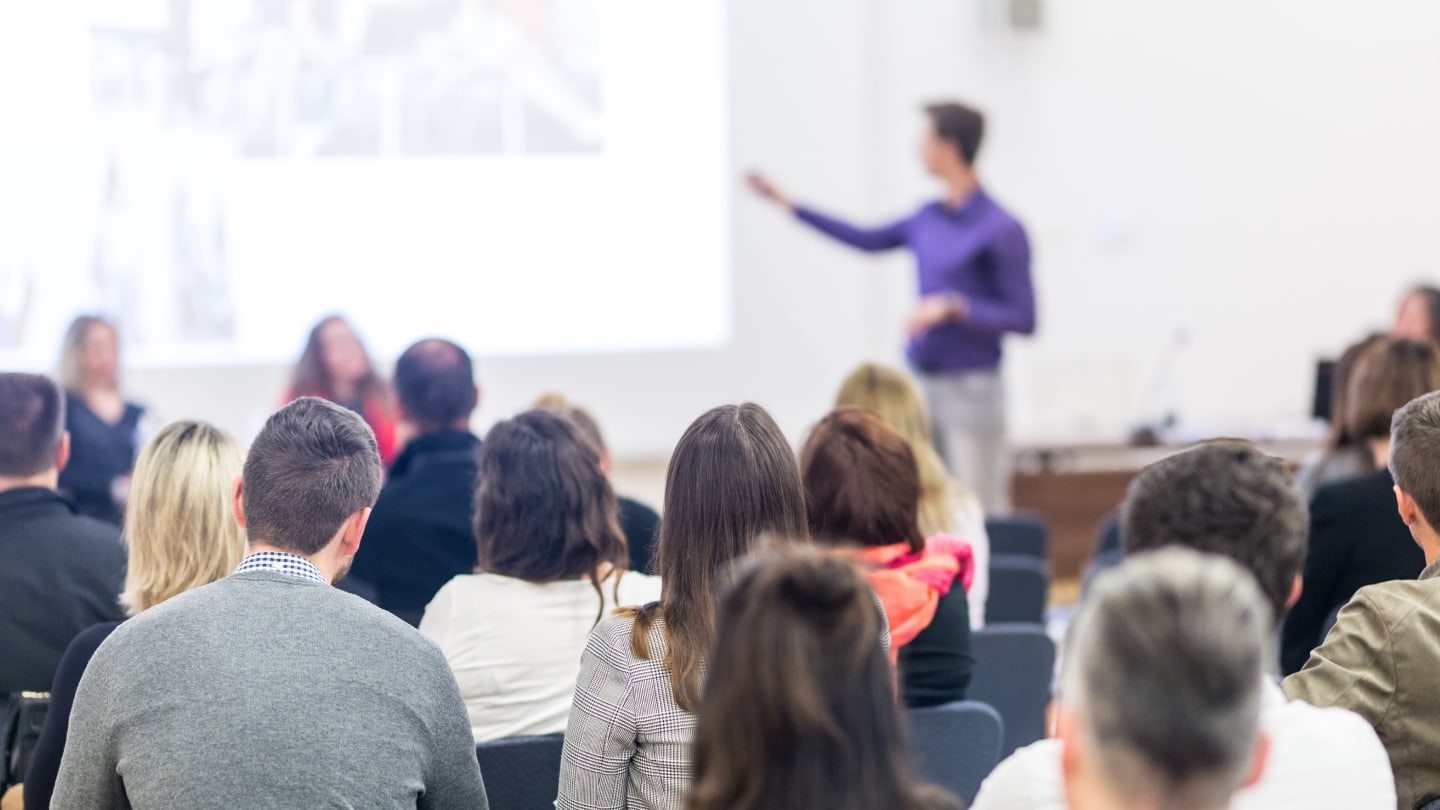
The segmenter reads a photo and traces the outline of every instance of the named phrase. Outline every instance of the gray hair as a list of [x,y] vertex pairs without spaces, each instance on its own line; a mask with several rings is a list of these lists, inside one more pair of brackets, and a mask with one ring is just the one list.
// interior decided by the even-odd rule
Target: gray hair
[[1270,612],[1252,575],[1230,560],[1185,549],[1173,548],[1136,555],[1101,577],[1072,625],[1063,684],[1065,704],[1074,712],[1112,790],[1127,801],[1147,800],[1174,810],[1199,810],[1224,807],[1247,776],[1258,740],[1263,664],[1272,647]]
[[322,550],[349,516],[375,503],[381,486],[382,468],[374,433],[358,414],[321,399],[303,396],[273,414],[252,444],[243,469],[243,507],[249,537],[306,556]]
[[1432,527],[1440,528],[1440,474],[1440,392],[1432,392],[1414,399],[1395,412],[1392,421],[1389,466],[1396,485],[1413,499],[1426,520]]

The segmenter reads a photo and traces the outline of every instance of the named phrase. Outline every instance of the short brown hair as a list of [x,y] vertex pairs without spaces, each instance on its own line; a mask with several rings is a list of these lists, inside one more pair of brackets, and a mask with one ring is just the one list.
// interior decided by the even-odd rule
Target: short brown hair
[[929,104],[924,109],[931,123],[937,139],[953,144],[966,164],[973,166],[983,139],[985,123],[983,114],[971,107],[957,102],[950,101]]
[[1428,523],[1433,527],[1440,527],[1440,469],[1440,392],[1431,392],[1414,400],[1397,410],[1393,419],[1389,466],[1397,487],[1412,497]]
[[801,472],[806,494],[806,510],[812,536],[821,541],[857,543],[864,546],[881,546],[904,542],[917,552],[925,543],[917,522],[921,491],[916,458],[905,439],[873,412],[849,405],[835,409],[815,426],[800,455]]
[[302,396],[271,415],[254,441],[245,462],[242,475],[243,489],[242,504],[249,537],[305,556],[323,550],[343,523],[356,512],[374,505],[381,486],[382,468],[374,433],[358,414],[319,398]]
[[1345,417],[1346,430],[1355,442],[1388,438],[1394,413],[1411,400],[1440,388],[1440,357],[1432,344],[1403,339],[1382,339],[1371,346],[1361,355],[1349,384]]
[[41,375],[14,373],[0,373],[0,476],[22,478],[37,475],[55,467],[65,427],[65,400],[55,382]]

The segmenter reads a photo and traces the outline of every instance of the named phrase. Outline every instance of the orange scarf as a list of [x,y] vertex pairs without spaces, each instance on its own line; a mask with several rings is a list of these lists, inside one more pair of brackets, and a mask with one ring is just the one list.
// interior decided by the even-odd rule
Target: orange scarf
[[975,565],[973,551],[968,543],[941,533],[928,538],[921,552],[913,552],[906,543],[860,549],[856,553],[857,558],[867,565],[867,578],[884,606],[889,624],[892,658],[932,622],[941,596],[948,594],[957,579],[967,593],[974,579]]

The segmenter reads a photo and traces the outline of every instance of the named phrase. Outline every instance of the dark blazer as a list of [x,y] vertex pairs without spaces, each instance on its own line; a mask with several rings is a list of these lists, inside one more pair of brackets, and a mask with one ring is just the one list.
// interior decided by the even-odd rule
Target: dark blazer
[[1371,474],[1322,486],[1311,501],[1309,548],[1303,571],[1303,591],[1300,599],[1288,614],[1282,634],[1282,670],[1286,675],[1298,671],[1321,641],[1332,616],[1363,586],[1394,580],[1417,578],[1425,566],[1424,555],[1398,514],[1390,471],[1383,469]]
[[119,421],[113,424],[106,422],[91,410],[80,396],[66,392],[66,428],[71,438],[71,454],[69,462],[60,474],[60,489],[74,500],[81,514],[119,525],[122,517],[121,511],[115,502],[112,488],[115,480],[131,473],[138,453],[138,427],[144,411],[140,406],[128,402]]
[[67,648],[60,662],[50,691],[51,699],[42,730],[24,778],[24,810],[48,810],[64,750],[70,715],[79,682],[90,660],[100,645],[122,623],[117,621],[97,624],[79,633]]
[[948,593],[940,597],[934,617],[929,625],[897,652],[902,695],[906,706],[916,708],[940,705],[965,699],[974,666],[967,594],[958,580]]
[[648,574],[653,573],[654,555],[660,518],[659,514],[641,502],[621,496],[618,499],[620,525],[625,537],[628,549],[630,570]]
[[428,603],[443,585],[456,575],[473,573],[478,560],[472,525],[481,441],[465,430],[419,436],[411,440],[395,461],[374,508],[349,575],[374,589],[375,603],[416,627]]
[[125,553],[116,527],[78,514],[75,505],[51,489],[29,487],[0,492],[0,696],[17,691],[49,691],[61,654],[79,632],[94,624],[124,618],[117,598],[124,585]]

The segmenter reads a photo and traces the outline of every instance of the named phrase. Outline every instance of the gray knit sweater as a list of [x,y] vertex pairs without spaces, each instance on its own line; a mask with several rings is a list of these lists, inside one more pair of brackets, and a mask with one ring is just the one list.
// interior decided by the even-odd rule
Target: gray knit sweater
[[434,646],[405,623],[355,597],[320,583],[279,573],[254,571],[236,574],[170,600],[121,625],[97,651],[79,685],[52,808],[460,808],[484,810],[488,807],[464,704],[444,658]]

